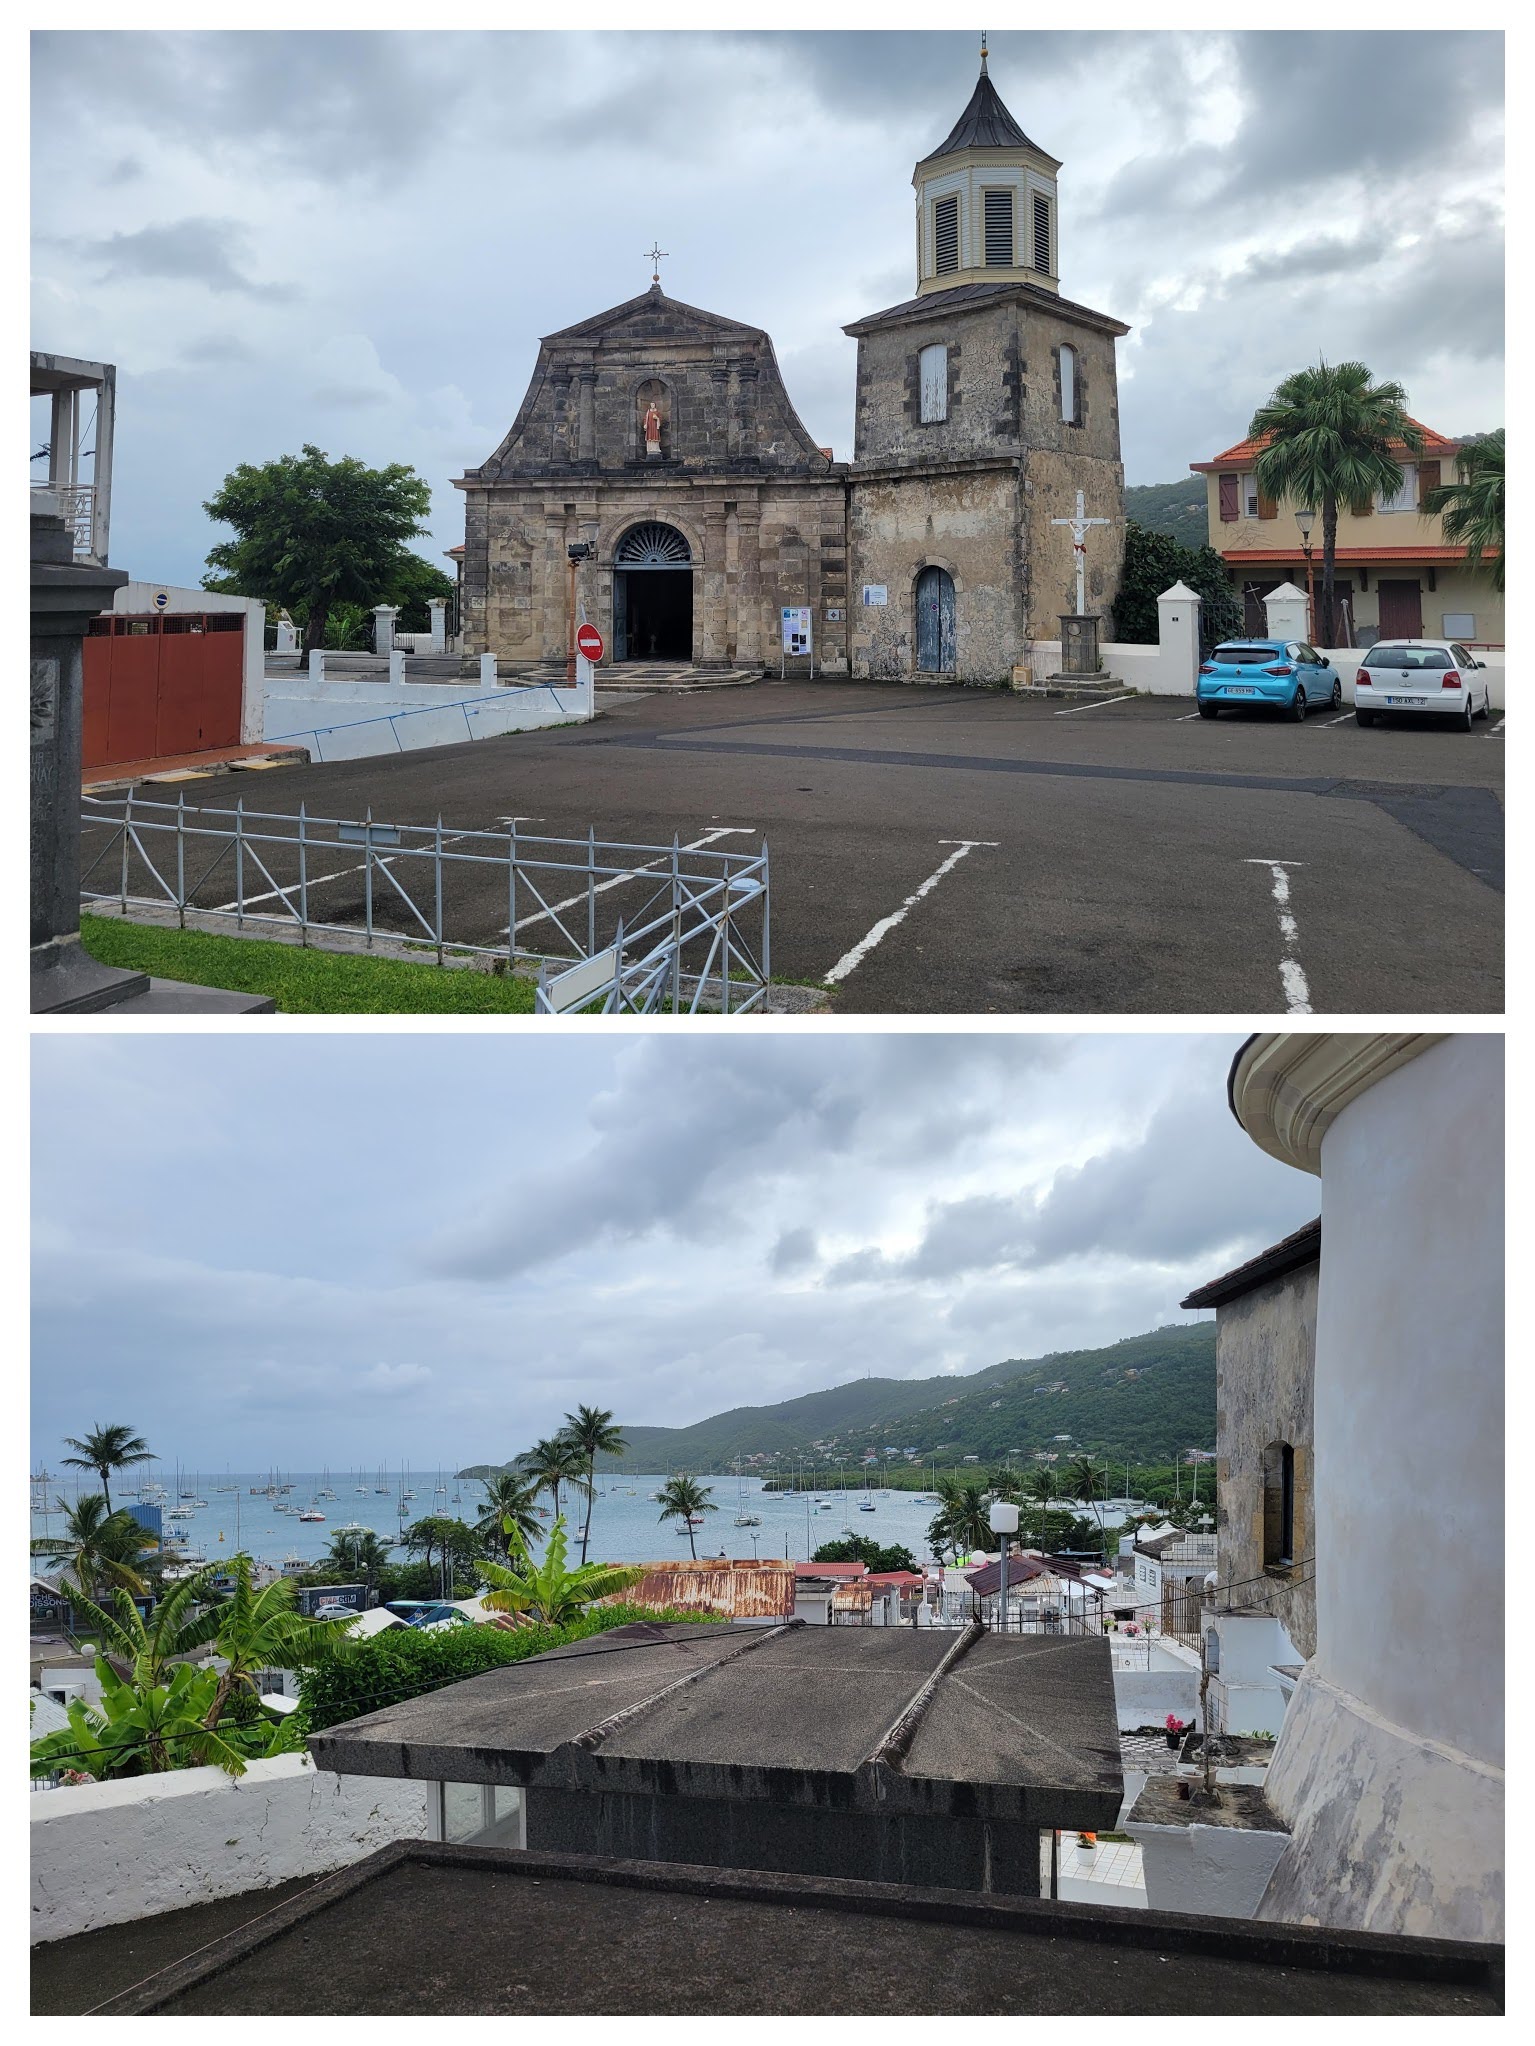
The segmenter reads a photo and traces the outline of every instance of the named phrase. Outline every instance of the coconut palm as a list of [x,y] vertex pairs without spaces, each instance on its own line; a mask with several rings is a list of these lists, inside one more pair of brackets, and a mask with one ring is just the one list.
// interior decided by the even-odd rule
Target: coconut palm
[[1468,441],[1455,457],[1459,481],[1439,485],[1425,495],[1424,510],[1443,515],[1443,538],[1451,544],[1465,544],[1468,566],[1480,568],[1486,554],[1492,554],[1491,577],[1495,590],[1504,591],[1504,500],[1505,430],[1499,429]]
[[659,1519],[663,1522],[670,1519],[680,1521],[686,1528],[692,1557],[696,1561],[696,1546],[693,1522],[704,1513],[718,1510],[712,1500],[710,1489],[699,1485],[696,1479],[685,1475],[677,1475],[668,1480],[657,1495],[660,1510]]
[[1353,361],[1329,366],[1324,361],[1288,376],[1251,418],[1249,437],[1266,442],[1254,463],[1259,488],[1268,498],[1321,509],[1322,522],[1322,599],[1316,630],[1321,644],[1333,645],[1334,593],[1338,505],[1366,501],[1378,492],[1394,496],[1403,481],[1398,452],[1418,454],[1424,445],[1424,430],[1405,412],[1406,392],[1397,382],[1375,383],[1366,365]]
[[1040,1548],[1046,1547],[1049,1509],[1058,1495],[1059,1487],[1053,1465],[1041,1462],[1024,1475],[1021,1491],[1024,1498],[1040,1505]]
[[540,1440],[515,1460],[536,1491],[548,1490],[551,1494],[555,1515],[561,1512],[561,1486],[585,1484],[585,1457],[562,1434]]
[[567,1543],[564,1519],[558,1516],[551,1526],[542,1560],[536,1564],[516,1527],[507,1528],[508,1565],[482,1562],[482,1573],[492,1589],[484,1595],[483,1603],[491,1609],[522,1615],[532,1621],[558,1626],[576,1617],[587,1605],[628,1588],[644,1574],[640,1567],[582,1563],[573,1570],[566,1569]]
[[1093,1510],[1100,1532],[1102,1527],[1101,1508],[1094,1498],[1094,1490],[1104,1481],[1105,1469],[1090,1456],[1083,1455],[1071,1460],[1063,1474],[1063,1486],[1071,1496],[1087,1500]]
[[110,1475],[114,1471],[153,1460],[153,1455],[144,1440],[125,1424],[110,1424],[93,1428],[84,1439],[65,1437],[65,1441],[77,1454],[64,1457],[61,1461],[68,1467],[93,1470],[101,1477],[108,1513],[112,1511],[110,1497]]
[[541,1535],[542,1529],[535,1510],[539,1486],[507,1470],[480,1480],[486,1494],[484,1508],[473,1529],[488,1548],[504,1556],[509,1553],[505,1525],[509,1521],[525,1544]]
[[567,1413],[562,1435],[584,1456],[587,1510],[581,1533],[581,1562],[585,1564],[595,1495],[595,1458],[597,1454],[621,1455],[627,1450],[627,1444],[610,1411],[579,1405],[574,1415]]
[[992,1541],[989,1517],[990,1495],[980,1481],[947,1476],[939,1480],[938,1491],[940,1506],[934,1524],[946,1546],[956,1555],[978,1549],[989,1551]]
[[338,1530],[332,1533],[328,1548],[321,1560],[323,1569],[354,1572],[371,1586],[388,1565],[390,1550],[395,1546],[373,1531],[350,1533]]
[[31,1539],[30,1553],[62,1563],[67,1589],[92,1599],[103,1586],[122,1587],[143,1596],[146,1582],[135,1565],[144,1551],[158,1547],[157,1538],[141,1527],[125,1510],[112,1511],[104,1494],[83,1494],[72,1509],[60,1498],[55,1506],[65,1517],[61,1533]]

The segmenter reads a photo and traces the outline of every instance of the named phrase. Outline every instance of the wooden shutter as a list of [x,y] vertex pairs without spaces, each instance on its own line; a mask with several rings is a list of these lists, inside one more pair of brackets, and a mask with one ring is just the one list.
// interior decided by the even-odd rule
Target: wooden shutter
[[1262,520],[1271,520],[1277,517],[1277,505],[1275,501],[1264,493],[1260,485],[1258,495],[1258,517]]
[[958,227],[958,195],[939,199],[934,206],[935,269],[940,274],[956,271],[959,266]]
[[1033,269],[1040,274],[1052,275],[1050,239],[1050,207],[1048,199],[1037,192],[1033,199]]
[[1350,508],[1353,515],[1359,517],[1372,515],[1374,509],[1373,496],[1368,496],[1362,500],[1352,501]]
[[947,346],[939,344],[923,347],[919,354],[920,400],[919,418],[922,423],[942,422],[947,416]]
[[1218,476],[1219,494],[1219,517],[1222,522],[1235,522],[1239,516],[1239,477],[1234,474],[1222,474]]
[[1437,461],[1420,461],[1417,466],[1418,506],[1423,508],[1428,493],[1439,487],[1441,478],[1441,463]]
[[1014,260],[1014,230],[1013,193],[1010,189],[988,190],[984,193],[984,262],[987,267],[1012,267]]

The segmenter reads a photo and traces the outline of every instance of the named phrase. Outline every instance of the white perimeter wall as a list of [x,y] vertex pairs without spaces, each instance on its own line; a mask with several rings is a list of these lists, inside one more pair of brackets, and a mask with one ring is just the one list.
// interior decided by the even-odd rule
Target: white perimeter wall
[[308,746],[314,760],[353,759],[458,743],[501,734],[585,721],[593,715],[593,690],[590,682],[569,687],[497,687],[492,693],[479,686],[427,683],[390,685],[387,680],[354,677],[311,684],[306,670],[267,679],[262,736],[269,742],[286,741]]
[[1123,1826],[1142,1847],[1144,1881],[1148,1907],[1156,1911],[1240,1918],[1251,1918],[1262,1900],[1270,1875],[1289,1842],[1286,1833],[1192,1824],[1185,1826],[1149,1825],[1128,1821]]
[[1186,1722],[1195,1719],[1198,1696],[1198,1677],[1192,1670],[1114,1670],[1113,1683],[1118,1724],[1123,1731],[1144,1724],[1162,1725],[1170,1712]]
[[[139,615],[160,611],[165,615],[238,611],[245,614],[241,725],[241,742],[246,744],[260,742],[265,665],[265,603],[241,597],[147,582],[130,582],[115,592],[112,608],[118,614]],[[162,590],[169,599],[167,606],[157,607],[153,599]]]
[[239,1779],[212,1767],[175,1771],[160,1776],[39,1791],[29,1798],[31,1830],[31,1941],[51,1940],[346,1866],[396,1839],[426,1837],[426,1792],[423,1784],[338,1775],[316,1769],[307,1754],[253,1761]]
[[[1192,691],[1179,660],[1159,646],[1105,643],[1100,649],[1105,674],[1122,682],[1125,688],[1153,695],[1191,696]],[[1061,650],[1060,641],[1036,641],[1031,646],[1031,666],[1036,685],[1060,670]],[[1355,675],[1366,649],[1339,649],[1326,652],[1325,657],[1336,667],[1343,681],[1345,701],[1352,705]],[[1480,652],[1475,656],[1485,663],[1494,712],[1505,710],[1504,672],[1505,654],[1501,651]]]

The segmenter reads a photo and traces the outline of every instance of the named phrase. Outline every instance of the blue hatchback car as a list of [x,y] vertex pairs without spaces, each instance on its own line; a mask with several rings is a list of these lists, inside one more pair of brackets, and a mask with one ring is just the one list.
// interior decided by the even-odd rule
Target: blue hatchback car
[[1302,722],[1309,709],[1330,705],[1340,709],[1343,701],[1342,681],[1337,671],[1315,650],[1302,642],[1263,639],[1225,641],[1201,664],[1196,687],[1197,709],[1202,718],[1215,718],[1222,707],[1270,707]]

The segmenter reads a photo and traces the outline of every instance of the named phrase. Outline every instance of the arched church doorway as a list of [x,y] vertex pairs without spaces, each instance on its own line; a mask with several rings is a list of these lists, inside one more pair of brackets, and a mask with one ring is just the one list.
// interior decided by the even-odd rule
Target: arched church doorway
[[691,661],[693,650],[693,579],[690,544],[674,527],[652,520],[630,529],[618,546],[614,559],[614,657],[616,661]]
[[941,567],[929,566],[921,571],[916,584],[916,619],[917,669],[921,673],[954,674],[956,665],[955,644],[955,587],[951,575]]

